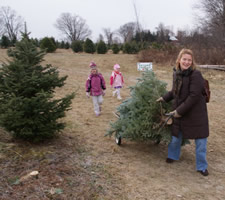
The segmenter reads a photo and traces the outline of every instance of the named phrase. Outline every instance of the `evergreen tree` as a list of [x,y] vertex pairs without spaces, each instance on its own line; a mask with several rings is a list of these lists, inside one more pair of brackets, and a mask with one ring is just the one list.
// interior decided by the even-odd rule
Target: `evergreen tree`
[[82,41],[80,41],[76,40],[78,41],[73,41],[71,45],[72,50],[76,53],[81,52],[83,52],[83,48]]
[[39,47],[39,42],[37,38],[32,38],[29,40],[31,40],[33,44],[37,47]]
[[57,47],[57,45],[54,37],[50,37],[49,39],[53,42],[54,46]]
[[9,46],[15,46],[15,45],[17,41],[17,37],[15,36],[14,35],[11,41],[10,40],[11,45]]
[[64,83],[68,76],[59,77],[59,71],[48,63],[45,67],[40,65],[45,54],[43,50],[38,50],[34,44],[29,40],[28,35],[24,32],[23,39],[19,42],[17,42],[15,48],[8,50],[8,55],[13,58],[2,66],[4,67],[0,68],[0,125],[10,132],[15,137],[33,141],[38,141],[54,137],[58,132],[64,128],[65,124],[58,120],[65,116],[65,112],[70,109],[71,100],[74,98],[74,93],[68,95],[60,99],[56,99],[54,96],[54,91],[56,87],[61,87],[66,83]]
[[40,47],[41,49],[45,49],[47,53],[50,53],[55,52],[56,48],[56,46],[53,41],[53,39],[46,37],[42,39],[40,43]]
[[71,43],[67,42],[65,43],[65,47],[63,48],[68,49],[70,48],[70,44]]
[[104,41],[101,40],[97,45],[97,53],[100,54],[105,54],[107,51],[107,47]]
[[139,49],[138,44],[134,41],[130,42],[125,43],[123,49],[124,53],[133,54],[138,53]]
[[118,120],[113,123],[108,131],[107,135],[112,135],[114,134],[118,137],[127,138],[133,140],[141,141],[150,140],[154,141],[158,143],[161,141],[168,143],[171,139],[171,131],[169,126],[162,126],[165,122],[162,119],[162,113],[165,113],[171,111],[171,104],[165,103],[162,104],[155,101],[166,92],[166,83],[158,80],[153,72],[144,72],[141,78],[139,78],[137,84],[130,88],[131,93],[131,97],[124,101],[120,105],[117,109],[118,116],[119,116]]
[[57,39],[55,42],[56,44],[56,48],[60,48],[60,43]]
[[66,42],[62,41],[60,43],[59,49],[60,48],[64,49],[65,47],[65,43]]
[[91,41],[89,38],[87,38],[84,44],[84,51],[87,53],[94,53],[95,51],[95,46],[93,42],[92,43],[92,39]]
[[114,54],[118,54],[120,50],[119,46],[117,45],[119,44],[113,44],[112,46],[112,50]]
[[154,32],[152,33],[151,34],[150,30],[145,30],[147,31],[136,32],[136,33],[133,39],[134,40],[137,42],[145,42],[143,41],[147,42],[151,42],[156,41],[156,36]]
[[8,37],[3,35],[0,42],[0,46],[3,48],[8,48],[10,45],[10,41]]

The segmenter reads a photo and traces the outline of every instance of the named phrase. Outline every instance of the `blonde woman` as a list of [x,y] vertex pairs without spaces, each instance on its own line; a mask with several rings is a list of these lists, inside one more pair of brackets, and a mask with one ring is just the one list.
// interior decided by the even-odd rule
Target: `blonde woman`
[[208,120],[207,107],[205,98],[203,94],[204,90],[204,80],[200,71],[197,70],[195,64],[194,60],[193,53],[190,49],[182,49],[179,54],[176,61],[176,67],[173,73],[173,83],[172,90],[157,100],[158,101],[168,102],[173,100],[173,107],[174,111],[170,113],[174,115],[174,121],[172,127],[172,139],[168,147],[168,156],[166,160],[167,163],[172,163],[175,161],[179,160],[180,156],[182,138],[189,139],[194,139],[196,148],[195,150],[196,156],[196,170],[202,174],[203,176],[207,176],[209,174],[207,169],[208,165],[206,158],[207,150],[207,138],[209,135],[209,127]]

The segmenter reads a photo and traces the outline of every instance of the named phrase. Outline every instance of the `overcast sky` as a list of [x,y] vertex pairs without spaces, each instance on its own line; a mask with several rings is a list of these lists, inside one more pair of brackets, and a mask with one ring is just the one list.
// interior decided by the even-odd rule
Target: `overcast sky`
[[99,34],[103,34],[103,28],[109,28],[113,31],[117,29],[122,25],[129,22],[136,21],[134,5],[135,4],[140,24],[141,24],[143,28],[151,31],[155,31],[155,28],[161,23],[172,28],[175,34],[178,28],[180,29],[193,28],[194,20],[192,7],[197,0],[0,0],[0,7],[7,6],[16,11],[27,23],[28,31],[31,31],[31,37],[40,38],[47,36],[52,36],[59,40],[63,38],[54,26],[57,19],[61,14],[67,12],[78,15],[84,19],[92,32],[92,38],[94,41],[98,38]]

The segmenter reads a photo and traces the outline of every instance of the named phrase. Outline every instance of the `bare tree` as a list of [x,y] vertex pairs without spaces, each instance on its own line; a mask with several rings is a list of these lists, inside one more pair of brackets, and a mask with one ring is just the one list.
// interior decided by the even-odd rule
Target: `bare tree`
[[173,32],[167,27],[162,23],[159,23],[158,27],[156,27],[157,33],[157,38],[158,42],[163,43],[167,41],[168,41],[170,34],[173,35]]
[[104,38],[102,34],[99,34],[97,41],[97,42],[104,41]]
[[111,28],[104,28],[103,31],[107,41],[107,44],[110,45],[114,42],[113,41],[114,32],[109,29]]
[[117,36],[113,37],[112,45],[113,44],[121,44],[122,42],[120,37],[118,36]]
[[62,34],[66,36],[67,39],[71,42],[78,40],[84,40],[91,35],[91,31],[86,23],[86,22],[84,19],[77,15],[72,16],[70,13],[62,13],[60,17],[57,20],[55,26]]
[[9,7],[1,7],[0,12],[0,34],[3,35],[7,36],[11,41],[16,40],[18,37],[18,35],[23,28],[24,21],[21,16],[18,16],[14,10],[13,10]]
[[213,37],[212,37],[215,43],[224,45],[223,46],[224,49],[225,47],[225,0],[199,0],[201,1],[197,4],[195,6],[196,9],[201,11],[202,14],[203,12],[203,16],[198,16],[198,21],[200,22],[202,30],[209,35],[213,35]]
[[118,32],[122,38],[123,38],[124,42],[128,42],[131,41],[131,40],[136,32],[137,28],[137,24],[134,22],[131,22],[127,23],[121,26],[120,27],[118,31]]
[[137,28],[137,31],[136,31],[139,35],[141,43],[142,41],[143,43],[143,38],[142,31],[143,31],[139,21],[139,19],[136,6],[135,2],[133,0],[133,4],[135,13]]

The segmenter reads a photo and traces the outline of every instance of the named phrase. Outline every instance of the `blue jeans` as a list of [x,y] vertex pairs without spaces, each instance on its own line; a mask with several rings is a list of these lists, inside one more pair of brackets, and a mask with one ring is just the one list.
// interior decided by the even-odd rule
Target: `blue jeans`
[[[198,170],[205,171],[203,170],[207,169],[208,165],[206,158],[207,148],[207,138],[204,138],[200,139],[195,139],[196,151],[195,149],[196,157],[196,170]],[[172,136],[172,139],[168,146],[168,158],[175,160],[179,160],[181,149],[182,137],[182,133],[180,132],[178,138],[174,136]]]

